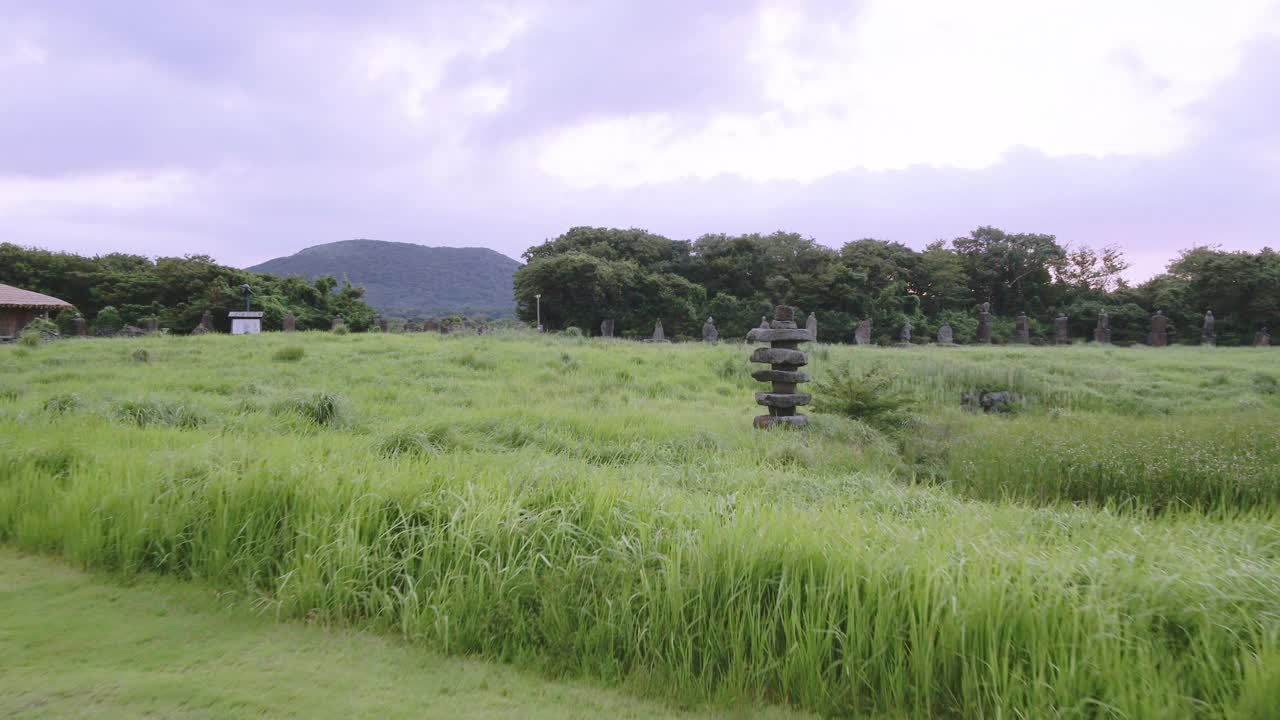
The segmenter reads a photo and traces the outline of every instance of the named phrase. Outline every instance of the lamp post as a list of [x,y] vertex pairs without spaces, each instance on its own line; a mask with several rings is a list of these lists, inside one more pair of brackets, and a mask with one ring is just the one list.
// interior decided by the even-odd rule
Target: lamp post
[[535,294],[535,298],[537,302],[537,328],[539,332],[543,331],[541,320],[540,307],[540,303],[541,293]]

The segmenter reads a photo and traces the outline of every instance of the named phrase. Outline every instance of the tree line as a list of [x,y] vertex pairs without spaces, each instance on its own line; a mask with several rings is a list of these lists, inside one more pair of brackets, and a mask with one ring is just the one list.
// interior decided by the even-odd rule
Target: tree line
[[220,265],[208,256],[163,257],[153,260],[143,256],[115,253],[90,257],[0,243],[0,283],[50,295],[71,303],[97,333],[112,334],[124,324],[142,326],[148,318],[156,318],[161,326],[183,334],[198,326],[205,311],[212,311],[216,330],[229,330],[227,312],[244,309],[240,286],[247,283],[253,289],[253,309],[264,311],[263,329],[280,329],[286,313],[295,314],[298,329],[329,329],[333,317],[340,314],[350,328],[357,331],[369,328],[377,314],[363,299],[364,289],[325,275],[310,282],[300,277],[279,277]]
[[597,335],[602,320],[612,318],[622,336],[645,337],[660,318],[668,334],[696,338],[707,315],[713,317],[722,337],[742,337],[779,303],[816,313],[824,342],[852,342],[857,322],[870,319],[876,343],[897,342],[899,328],[909,320],[916,332],[932,338],[943,323],[951,324],[958,343],[975,340],[979,305],[990,302],[996,342],[1012,336],[1015,317],[1024,312],[1032,319],[1032,341],[1052,341],[1052,317],[1065,312],[1074,338],[1089,338],[1102,309],[1110,315],[1113,343],[1147,342],[1150,315],[1160,309],[1170,318],[1170,341],[1198,343],[1203,312],[1215,312],[1219,345],[1250,344],[1259,327],[1280,325],[1280,254],[1268,247],[1254,254],[1199,246],[1182,252],[1162,274],[1134,287],[1121,276],[1129,266],[1119,248],[1066,247],[1050,234],[1010,233],[986,225],[953,240],[938,240],[920,252],[900,243],[871,238],[852,241],[835,250],[795,233],[729,235],[712,233],[693,240],[675,240],[640,229],[576,227],[523,253],[526,264],[514,275],[518,317],[534,322],[540,294],[542,323],[549,329],[575,328]]

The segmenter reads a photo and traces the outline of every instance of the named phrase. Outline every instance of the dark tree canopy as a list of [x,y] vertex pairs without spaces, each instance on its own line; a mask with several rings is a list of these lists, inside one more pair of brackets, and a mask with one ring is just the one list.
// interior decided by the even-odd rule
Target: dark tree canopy
[[[240,285],[247,283],[252,287],[254,308],[264,311],[264,329],[280,329],[284,315],[292,311],[298,319],[298,329],[328,329],[332,316],[340,314],[351,328],[362,331],[372,323],[376,312],[363,301],[363,289],[326,276],[312,282],[296,277],[282,278],[219,265],[207,256],[150,259],[142,256],[113,254],[91,257],[21,247],[10,243],[0,243],[0,282],[58,297],[73,304],[90,323],[100,325],[103,330],[126,323],[140,326],[146,318],[158,318],[160,325],[181,333],[194,329],[206,310],[213,312],[216,329],[228,329],[227,312],[244,308]],[[98,315],[109,309],[106,318]]]
[[1060,311],[1068,314],[1073,338],[1090,339],[1100,311],[1110,314],[1113,342],[1146,342],[1150,313],[1162,308],[1171,318],[1174,337],[1183,342],[1198,342],[1201,319],[1206,308],[1216,312],[1220,344],[1248,344],[1260,325],[1280,326],[1280,260],[1275,252],[1231,253],[1204,247],[1185,251],[1165,273],[1134,289],[1121,278],[1128,265],[1117,247],[1062,246],[1052,234],[1012,233],[986,226],[951,241],[939,240],[918,251],[900,243],[870,238],[849,241],[835,251],[797,233],[703,235],[692,242],[671,239],[639,229],[577,227],[528,250],[515,280],[518,315],[531,322],[536,316],[535,294],[542,294],[542,321],[551,330],[573,326],[597,335],[602,319],[613,318],[621,335],[646,337],[660,318],[668,334],[695,338],[706,315],[714,316],[722,337],[741,337],[779,302],[819,314],[821,339],[851,343],[858,321],[870,319],[878,342],[894,342],[903,323],[910,321],[918,338],[933,338],[943,322],[951,325],[958,343],[975,340],[978,306],[991,303],[997,342],[1012,334],[1014,318],[1025,311],[1031,319],[1033,341],[1051,341],[1053,317]]

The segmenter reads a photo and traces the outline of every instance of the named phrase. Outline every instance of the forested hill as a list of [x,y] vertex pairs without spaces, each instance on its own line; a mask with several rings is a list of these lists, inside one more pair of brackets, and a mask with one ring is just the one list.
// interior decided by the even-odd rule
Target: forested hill
[[484,248],[430,247],[408,243],[360,239],[335,242],[307,248],[293,255],[274,259],[250,268],[254,272],[311,278],[326,275],[347,278],[352,284],[365,287],[365,301],[388,315],[409,318],[447,313],[503,315],[514,312],[513,276],[520,263],[495,251]]

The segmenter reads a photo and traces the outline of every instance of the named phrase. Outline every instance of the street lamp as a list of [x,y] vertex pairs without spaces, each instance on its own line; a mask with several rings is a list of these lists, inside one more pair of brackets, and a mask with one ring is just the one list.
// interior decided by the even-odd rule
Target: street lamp
[[540,302],[541,294],[535,294],[535,298],[537,302],[537,328],[539,332],[543,332],[542,322],[541,324]]

